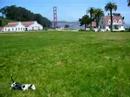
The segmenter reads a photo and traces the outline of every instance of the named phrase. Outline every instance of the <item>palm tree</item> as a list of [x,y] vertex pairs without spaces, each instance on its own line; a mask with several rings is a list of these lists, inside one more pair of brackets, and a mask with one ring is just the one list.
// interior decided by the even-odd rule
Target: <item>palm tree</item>
[[128,6],[130,6],[130,0],[128,0]]
[[86,12],[89,13],[91,19],[90,28],[91,30],[92,28],[92,23],[94,19],[94,16],[95,8],[91,7],[92,8],[88,8],[90,9]]
[[89,16],[87,15],[85,15],[80,19],[79,20],[81,26],[84,25],[85,25],[85,29],[86,31],[87,25],[89,25],[91,22],[91,20]]
[[112,14],[113,12],[111,11],[115,10],[116,12],[117,8],[117,5],[114,3],[110,2],[106,4],[105,9],[106,11],[110,11],[111,24],[111,28],[110,26],[111,30],[112,32],[113,30],[113,19]]
[[94,13],[95,15],[94,14],[95,17],[97,29],[99,27],[99,23],[101,18],[104,14],[103,10],[98,8],[94,10],[96,11]]

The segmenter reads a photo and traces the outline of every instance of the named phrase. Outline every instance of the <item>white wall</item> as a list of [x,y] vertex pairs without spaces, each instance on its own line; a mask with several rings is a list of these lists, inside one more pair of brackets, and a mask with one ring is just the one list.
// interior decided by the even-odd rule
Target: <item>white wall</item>
[[42,25],[38,24],[35,20],[34,24],[33,24],[28,27],[25,28],[29,31],[36,30],[43,30],[43,29]]
[[105,27],[106,31],[110,31],[110,30],[109,26],[107,26]]
[[[113,29],[113,31],[125,31],[125,27],[123,26],[118,26],[118,29]],[[105,30],[110,31],[110,29],[108,25],[107,27],[106,25]]]
[[118,29],[121,31],[125,31],[125,27],[123,26],[122,26]]
[[21,23],[20,21],[17,26],[13,27],[7,27],[5,26],[2,31],[5,32],[20,32],[25,31],[25,28]]

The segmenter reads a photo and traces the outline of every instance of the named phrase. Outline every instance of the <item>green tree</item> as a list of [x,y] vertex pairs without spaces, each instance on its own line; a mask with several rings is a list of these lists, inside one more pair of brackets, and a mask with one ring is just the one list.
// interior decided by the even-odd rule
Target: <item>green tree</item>
[[106,11],[110,11],[111,24],[110,29],[111,27],[111,33],[113,30],[113,17],[112,14],[114,9],[116,12],[117,8],[117,5],[114,3],[110,2],[106,4],[105,9]]
[[46,26],[47,28],[51,26],[51,21],[50,21],[45,17],[43,17],[43,16],[39,14],[35,14],[34,19],[35,20],[40,24],[43,25],[44,29]]
[[18,7],[14,5],[10,6],[2,7],[4,8],[0,9],[0,12],[6,17],[4,18],[15,21],[34,21],[35,20],[43,26],[45,27],[43,28],[47,27],[50,27],[51,25],[51,21],[39,14],[35,14],[29,10],[26,9],[22,7]]
[[84,25],[85,25],[85,29],[86,31],[87,25],[89,25],[91,22],[91,18],[87,15],[85,15],[80,19],[79,20],[81,26]]
[[94,14],[96,22],[97,29],[99,27],[99,23],[101,18],[104,14],[103,10],[98,8],[96,10],[95,8]]
[[8,24],[8,22],[12,22],[12,20],[4,19],[5,18],[0,18],[0,26],[4,26]]
[[95,17],[94,15],[95,11],[95,8],[91,7],[90,7],[88,11],[87,9],[87,13],[89,13],[91,21],[90,25],[90,29],[92,29],[92,23]]
[[5,7],[0,9],[0,12],[2,16],[0,17],[3,18],[4,18],[6,13],[6,9],[8,6]]

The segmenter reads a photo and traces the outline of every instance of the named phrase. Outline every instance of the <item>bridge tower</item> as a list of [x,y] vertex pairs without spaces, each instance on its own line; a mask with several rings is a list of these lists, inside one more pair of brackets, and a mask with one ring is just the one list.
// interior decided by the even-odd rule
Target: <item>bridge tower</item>
[[53,27],[56,28],[57,26],[57,7],[55,5],[53,8]]

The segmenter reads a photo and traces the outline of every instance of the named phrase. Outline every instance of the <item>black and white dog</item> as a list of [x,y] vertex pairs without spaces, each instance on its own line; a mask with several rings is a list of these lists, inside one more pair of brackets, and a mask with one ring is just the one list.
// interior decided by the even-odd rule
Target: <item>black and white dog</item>
[[12,84],[11,85],[11,89],[16,90],[20,90],[25,91],[31,89],[32,90],[36,90],[36,88],[34,84],[22,84],[14,81],[11,75]]

